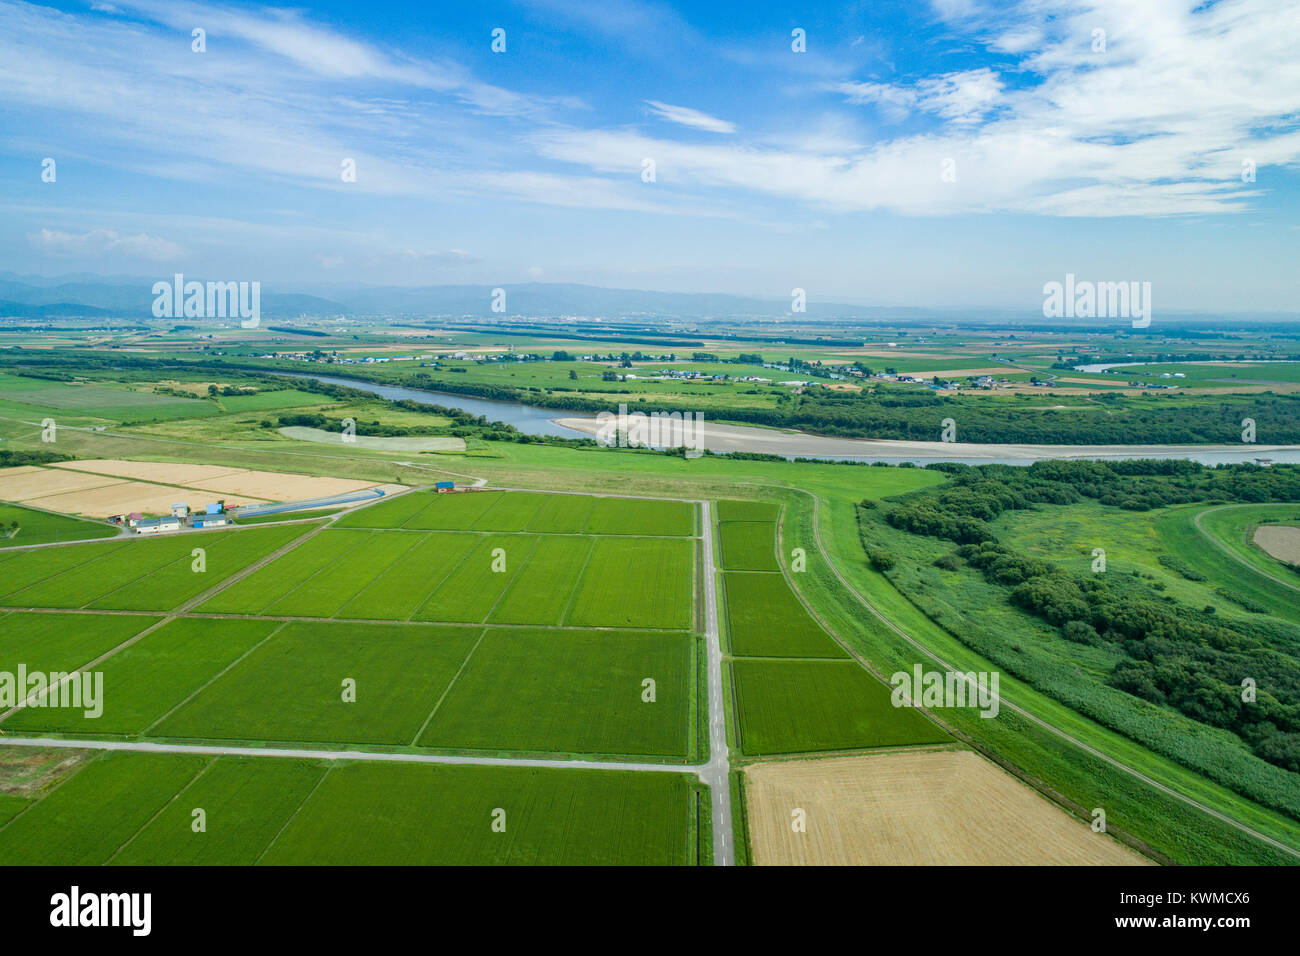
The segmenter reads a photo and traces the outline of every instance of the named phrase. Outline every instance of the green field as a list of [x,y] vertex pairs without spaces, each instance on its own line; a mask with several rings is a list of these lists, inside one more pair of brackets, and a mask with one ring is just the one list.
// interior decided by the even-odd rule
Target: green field
[[96,756],[53,790],[27,799],[7,799],[0,831],[0,857],[11,865],[247,865],[344,864],[348,865],[485,864],[640,864],[687,865],[709,861],[709,849],[702,839],[699,788],[686,774],[315,761],[283,758],[206,757],[176,754],[115,753]]
[[780,569],[775,550],[775,525],[770,521],[722,521],[719,525],[719,532],[722,567],[730,571],[775,571]]
[[116,536],[120,529],[101,523],[32,509],[13,504],[0,504],[0,549],[67,541],[86,540]]
[[523,532],[558,534],[685,536],[694,534],[693,506],[685,502],[528,493],[483,491],[446,494],[412,492],[354,512],[339,520],[339,527],[429,530],[468,530],[480,532]]
[[723,575],[729,649],[735,657],[847,658],[848,654],[816,623],[791,591],[783,574],[768,572],[728,572]]
[[[280,526],[152,538],[133,537],[109,542],[63,546],[26,552],[13,550],[0,554],[0,604],[17,607],[79,608],[152,611],[169,610],[211,588],[304,533],[303,526]],[[195,548],[203,550],[204,571],[197,570]]]
[[748,756],[866,748],[942,742],[952,738],[916,709],[892,707],[889,688],[853,661],[779,662],[739,659],[730,663],[736,692],[741,751]]
[[[479,750],[631,755],[642,757],[687,757],[695,656],[694,640],[685,634],[649,634],[644,632],[584,631],[512,628],[485,632],[447,696],[439,703],[418,743],[427,747]],[[643,701],[643,680],[654,680],[655,701]],[[496,705],[498,701],[510,701],[508,708]]]

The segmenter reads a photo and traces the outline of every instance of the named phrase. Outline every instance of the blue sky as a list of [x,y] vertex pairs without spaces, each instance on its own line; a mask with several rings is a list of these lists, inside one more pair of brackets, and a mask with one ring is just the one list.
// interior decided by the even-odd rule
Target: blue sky
[[[622,0],[491,3],[323,3],[297,8],[147,0],[41,5],[0,2],[0,268],[21,273],[173,274],[256,280],[272,285],[581,282],[609,286],[783,296],[801,286],[812,300],[901,305],[1039,307],[1043,284],[1072,272],[1084,279],[1152,281],[1155,309],[1296,310],[1300,254],[1300,0],[1054,2],[1050,0],[667,4]],[[56,160],[56,181],[41,181],[43,158]],[[206,30],[206,52],[192,51],[192,29]],[[505,30],[505,53],[490,49],[495,28]],[[356,182],[342,180],[344,160],[356,161]],[[806,52],[793,51],[793,30],[804,31]],[[643,181],[644,161],[654,160],[654,182]]]

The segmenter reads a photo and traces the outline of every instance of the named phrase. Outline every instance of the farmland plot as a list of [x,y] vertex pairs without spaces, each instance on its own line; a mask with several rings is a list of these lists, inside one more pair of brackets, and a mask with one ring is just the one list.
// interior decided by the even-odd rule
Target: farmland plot
[[[510,628],[488,630],[418,741],[422,746],[478,750],[686,757],[695,653],[693,638],[686,634]],[[654,680],[654,701],[645,700],[645,679]]]
[[949,741],[949,736],[915,709],[892,707],[889,687],[852,661],[803,662],[738,660],[732,662],[743,753],[750,754],[775,754],[865,748]]
[[693,593],[693,550],[691,542],[666,539],[606,539],[597,539],[565,623],[572,626],[644,627],[651,628],[690,628],[693,616],[691,602],[683,597]]
[[738,656],[773,657],[846,658],[848,654],[821,628],[795,596],[782,574],[767,572],[725,572],[724,577],[728,638],[731,653]]
[[724,521],[719,526],[722,567],[730,571],[776,571],[781,569],[776,557],[776,531],[774,523],[762,521]]
[[[479,629],[405,625],[300,623],[290,623],[150,731],[162,737],[409,745],[480,635]],[[347,700],[348,681],[355,690],[355,700]]]

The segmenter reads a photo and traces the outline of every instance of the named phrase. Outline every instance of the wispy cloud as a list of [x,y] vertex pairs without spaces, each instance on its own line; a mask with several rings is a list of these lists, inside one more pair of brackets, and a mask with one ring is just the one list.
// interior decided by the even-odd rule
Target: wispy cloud
[[738,127],[733,123],[713,116],[698,110],[686,107],[673,105],[654,100],[645,100],[653,113],[666,121],[696,129],[718,133],[734,133]]

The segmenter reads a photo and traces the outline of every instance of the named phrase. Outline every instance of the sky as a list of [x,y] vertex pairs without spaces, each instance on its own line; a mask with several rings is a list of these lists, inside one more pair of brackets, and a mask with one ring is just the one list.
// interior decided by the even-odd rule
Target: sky
[[45,276],[85,273],[262,281],[280,288],[339,285],[576,282],[612,287],[786,297],[800,287],[810,300],[894,306],[1038,308],[1045,284],[1072,273],[1084,281],[1150,281],[1156,310],[1296,311],[1300,279],[1300,0],[1099,0],[920,0],[843,3],[698,2],[337,2],[295,7],[154,0],[33,4],[0,1],[0,270]]

